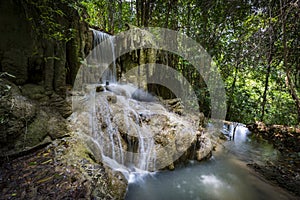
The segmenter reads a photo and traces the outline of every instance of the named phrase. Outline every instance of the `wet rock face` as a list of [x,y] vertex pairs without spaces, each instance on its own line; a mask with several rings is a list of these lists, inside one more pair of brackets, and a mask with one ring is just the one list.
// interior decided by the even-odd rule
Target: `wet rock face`
[[24,84],[28,79],[28,70],[27,65],[28,61],[27,58],[31,53],[33,47],[30,27],[28,22],[29,21],[22,17],[23,10],[13,1],[1,1],[0,6],[0,16],[2,25],[0,28],[0,36],[1,40],[0,45],[0,59],[1,71],[7,72],[11,74],[15,75],[14,82],[18,84]]
[[[1,97],[0,98],[0,114],[1,118],[0,123],[0,145],[0,157],[4,156],[18,154],[48,143],[54,139],[62,137],[68,134],[68,132],[64,118],[54,109],[43,106],[39,102],[22,95],[21,90],[15,85],[10,82],[0,78]],[[23,92],[28,96],[35,97],[45,103],[45,100],[49,99],[49,97],[41,93],[44,91],[37,85],[35,90]]]
[[[199,116],[193,116],[188,114],[182,115],[181,101],[179,99],[169,100],[167,104],[175,107],[169,112],[162,103],[156,102],[137,101],[129,97],[130,91],[126,90],[126,86],[113,85],[106,88],[110,91],[97,92],[95,87],[94,97],[82,97],[83,102],[72,116],[72,121],[80,132],[90,138],[89,145],[100,161],[99,152],[103,152],[107,156],[119,163],[125,166],[133,166],[140,169],[154,171],[166,168],[173,169],[176,164],[189,161],[187,159],[194,159],[199,161],[208,157],[211,155],[212,145],[207,135],[201,135],[198,129],[199,123]],[[91,141],[95,142],[97,145],[92,145]],[[81,100],[77,100],[79,104]]]
[[[73,7],[62,1],[58,2],[37,3],[29,1],[0,1],[0,16],[1,20],[0,35],[0,71],[14,75],[14,78],[10,77],[9,80],[18,85],[23,85],[28,83],[39,84],[43,86],[46,90],[54,91],[61,96],[65,96],[66,82],[71,85],[74,81],[80,64],[79,57],[84,58],[92,48],[92,37],[88,30],[88,25],[85,20],[81,20],[77,10]],[[40,16],[39,7],[44,7],[40,5],[54,6],[68,15],[52,15],[48,17],[50,21],[58,24],[54,25],[65,36],[68,41],[60,40],[52,36],[50,29],[52,29],[50,24],[44,21],[41,25],[41,20],[34,16]],[[73,29],[72,39],[68,36]]]

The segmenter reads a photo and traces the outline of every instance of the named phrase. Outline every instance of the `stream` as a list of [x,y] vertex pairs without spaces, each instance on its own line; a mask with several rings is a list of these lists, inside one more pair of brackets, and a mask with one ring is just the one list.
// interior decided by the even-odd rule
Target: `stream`
[[[250,162],[261,162],[274,160],[277,156],[277,151],[272,148],[270,144],[260,144],[253,141],[248,137],[249,131],[243,126],[239,125],[236,130],[235,141],[226,141],[221,149],[213,152],[213,156],[209,160],[200,162],[194,161],[190,161],[188,165],[178,168],[173,171],[163,171],[145,175],[136,174],[134,179],[129,183],[126,199],[131,200],[139,199],[150,200],[170,199],[177,200],[186,199],[209,200],[219,199],[226,200],[232,200],[236,199],[251,200],[255,199],[258,200],[270,199],[275,200],[294,199],[291,195],[280,188],[266,181],[245,165]],[[229,134],[232,134],[232,128],[231,126],[229,130]]]

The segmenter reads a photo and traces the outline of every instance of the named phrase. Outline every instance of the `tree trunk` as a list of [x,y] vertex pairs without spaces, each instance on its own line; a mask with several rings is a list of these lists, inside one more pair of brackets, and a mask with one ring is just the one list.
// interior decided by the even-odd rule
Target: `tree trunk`
[[234,79],[232,84],[231,87],[230,95],[229,97],[227,109],[226,119],[229,120],[231,119],[231,108],[233,101],[234,93],[236,85],[237,78],[238,74],[238,65],[239,65],[237,62],[235,69]]
[[141,24],[141,15],[142,17],[141,12],[141,5],[142,7],[141,3],[142,4],[141,0],[136,0],[136,14],[137,26],[140,26]]
[[267,95],[269,84],[269,80],[271,69],[272,58],[272,54],[273,38],[273,28],[271,20],[272,15],[270,10],[269,19],[270,26],[269,31],[269,44],[268,61],[267,61],[268,63],[266,75],[265,82],[264,92],[262,98],[263,98],[261,112],[261,116],[260,121],[263,121],[264,119],[265,112],[265,108],[267,101]]
[[58,59],[55,59],[54,64],[54,88],[57,94],[61,95],[63,97],[65,96],[66,74],[66,67],[65,69],[66,63],[66,44],[63,42],[61,42],[56,44],[55,52]]
[[114,1],[111,1],[109,4],[109,21],[108,19],[109,23],[109,32],[113,34],[114,34],[114,16],[113,14],[115,13],[114,6]]
[[262,98],[263,98],[262,104],[262,108],[261,112],[262,110],[260,121],[263,121],[264,119],[265,111],[265,107],[267,100],[267,95],[269,83],[269,78],[271,70],[271,60],[273,59],[268,59],[268,63],[266,75],[265,84],[263,96]]
[[[268,58],[268,65],[266,74],[265,87],[264,92],[262,97],[263,99],[261,106],[261,114],[260,121],[264,121],[265,111],[267,100],[269,85],[269,81],[271,70],[272,56],[272,46],[273,44],[272,35],[270,32],[270,46]],[[272,30],[272,26],[271,24],[271,28]]]
[[300,124],[300,100],[297,94],[294,83],[293,82],[290,75],[290,69],[288,65],[288,59],[287,54],[288,56],[288,51],[286,35],[286,14],[283,10],[283,6],[281,1],[281,6],[282,24],[283,43],[284,50],[283,53],[283,64],[285,68],[286,74],[286,84],[290,91],[291,95],[293,99],[294,100],[298,115],[298,124]]
[[286,84],[290,91],[292,97],[295,103],[298,115],[298,124],[300,124],[300,100],[297,94],[295,87],[295,84],[294,86],[292,79],[291,81],[290,71],[288,68],[286,71]]
[[52,91],[53,89],[54,71],[54,56],[55,58],[54,49],[54,45],[52,40],[49,40],[45,42],[45,50],[44,54],[46,59],[45,60],[45,72],[44,76],[45,82],[45,89],[48,91]]

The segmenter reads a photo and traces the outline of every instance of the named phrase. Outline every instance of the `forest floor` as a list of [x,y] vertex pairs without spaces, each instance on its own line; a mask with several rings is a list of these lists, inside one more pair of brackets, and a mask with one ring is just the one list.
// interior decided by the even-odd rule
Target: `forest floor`
[[109,176],[106,168],[102,165],[96,163],[92,160],[81,155],[78,155],[75,148],[79,149],[82,148],[80,141],[69,137],[56,140],[47,146],[29,154],[13,159],[4,159],[0,160],[0,199],[42,199],[40,200],[49,199],[121,199],[117,196],[115,196],[109,185]]
[[270,162],[269,162],[264,165],[260,165],[256,163],[253,163],[247,165],[252,168],[257,172],[260,174],[269,181],[281,187],[294,194],[300,198],[300,165],[299,158],[297,161],[293,161],[292,154],[287,156],[282,156],[276,163]]
[[248,166],[252,168],[263,176],[268,180],[291,192],[300,197],[300,128],[292,128],[287,126],[277,125],[267,126],[259,121],[258,123],[248,126],[249,130],[253,132],[253,137],[259,140],[265,140],[272,144],[275,149],[279,150],[278,160],[274,162],[268,162],[262,165],[255,163],[248,164]]
[[35,152],[29,154],[15,159],[7,160],[3,163],[1,163],[0,170],[0,188],[1,194],[0,199],[84,199],[89,192],[85,184],[83,177],[78,169],[73,165],[66,167],[64,163],[57,159],[56,150],[60,148],[68,148],[68,143],[65,141],[58,142],[59,148],[55,145],[52,144]]

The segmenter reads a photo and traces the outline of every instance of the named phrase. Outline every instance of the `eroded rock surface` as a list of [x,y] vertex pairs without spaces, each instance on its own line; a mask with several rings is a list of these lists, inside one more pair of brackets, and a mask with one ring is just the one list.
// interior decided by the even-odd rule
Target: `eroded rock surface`
[[96,92],[96,87],[89,92],[84,96],[74,98],[76,111],[72,116],[71,120],[79,133],[87,136],[92,152],[102,152],[96,156],[100,161],[102,156],[109,157],[121,164],[125,166],[132,166],[144,170],[155,171],[166,167],[173,169],[178,160],[183,163],[189,159],[201,160],[210,156],[213,146],[208,135],[204,135],[198,131],[199,120],[199,116],[188,114],[181,116],[183,107],[178,99],[168,101],[169,105],[173,105],[177,109],[170,111],[163,106],[165,105],[158,102],[147,102],[131,99],[130,91],[126,91],[124,86],[113,85],[108,89],[111,91]]

